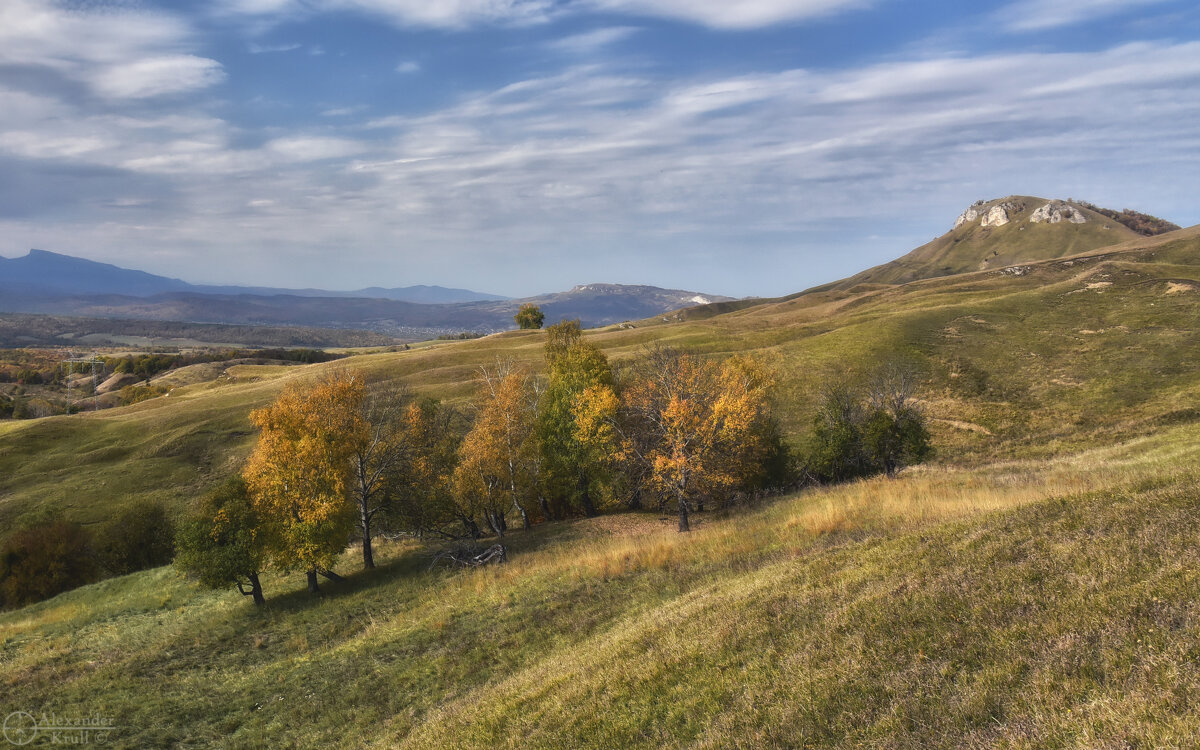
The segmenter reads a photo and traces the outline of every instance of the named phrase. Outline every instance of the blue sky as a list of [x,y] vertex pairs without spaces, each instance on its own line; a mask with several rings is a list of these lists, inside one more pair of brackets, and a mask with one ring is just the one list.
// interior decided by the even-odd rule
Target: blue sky
[[1018,0],[990,3],[835,0],[222,0],[191,3],[144,0],[3,0],[0,7],[0,254],[13,258],[33,246],[202,282],[334,288],[439,284],[519,296],[595,282],[644,283],[740,296],[788,294],[891,259],[947,230],[959,212],[976,199],[1026,193],[1145,210],[1186,226],[1200,222],[1200,9],[1193,0]]

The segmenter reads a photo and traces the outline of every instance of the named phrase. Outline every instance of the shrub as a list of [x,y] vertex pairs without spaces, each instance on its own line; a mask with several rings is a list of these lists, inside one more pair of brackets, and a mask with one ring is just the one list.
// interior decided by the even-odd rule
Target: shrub
[[46,599],[98,579],[98,570],[89,535],[79,524],[55,520],[38,524],[16,532],[0,547],[0,598],[5,606],[17,607]]
[[101,565],[112,575],[122,575],[171,563],[174,549],[174,526],[164,507],[156,502],[142,502],[129,507],[112,517],[97,533],[95,545]]

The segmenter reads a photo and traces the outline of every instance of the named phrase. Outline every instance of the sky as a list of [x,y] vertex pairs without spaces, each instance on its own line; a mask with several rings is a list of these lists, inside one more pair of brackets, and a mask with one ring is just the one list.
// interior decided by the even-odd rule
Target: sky
[[773,296],[795,292],[892,259],[948,230],[957,214],[974,201],[1016,194],[1087,200],[1105,207],[1138,209],[1188,227],[1200,220],[1200,8],[1194,0],[1008,0],[968,3],[916,0],[179,0],[1,0],[0,5],[0,255],[16,257],[35,247],[204,283],[345,289],[434,283],[518,297],[600,282],[649,284],[731,296]]

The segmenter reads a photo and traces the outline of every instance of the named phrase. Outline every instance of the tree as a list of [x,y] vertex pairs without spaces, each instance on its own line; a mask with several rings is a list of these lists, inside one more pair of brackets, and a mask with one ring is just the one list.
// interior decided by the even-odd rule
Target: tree
[[354,438],[350,457],[353,475],[352,491],[357,509],[364,569],[374,569],[372,535],[372,523],[377,515],[388,507],[399,466],[407,459],[410,448],[404,434],[404,391],[390,390],[366,395],[359,400],[359,424],[352,432]]
[[261,431],[258,442],[243,472],[255,508],[268,530],[268,546],[272,563],[284,569],[305,568],[310,592],[319,592],[317,574],[336,579],[329,567],[346,546],[356,520],[352,472],[354,447],[361,444],[366,426],[360,414],[365,391],[362,379],[339,371],[314,384],[289,386],[272,405],[252,412],[249,418]]
[[94,545],[102,565],[111,575],[123,575],[137,571],[169,564],[173,556],[175,527],[164,506],[157,502],[143,501],[118,512],[107,521],[96,534]]
[[518,313],[513,317],[521,330],[532,329],[541,329],[545,318],[544,314],[538,306],[532,303],[525,303],[520,306]]
[[[578,504],[585,516],[596,515],[593,485],[600,478],[613,454],[612,432],[605,430],[601,415],[609,414],[609,407],[615,402],[614,379],[607,357],[594,345],[583,340],[578,321],[568,321],[549,326],[545,353],[549,375],[538,416],[538,432],[544,491],[569,504]],[[588,424],[581,429],[580,419],[588,419]]]
[[461,441],[461,413],[428,398],[408,403],[402,418],[403,443],[408,447],[402,459],[393,466],[389,480],[391,501],[385,520],[419,536],[428,533],[452,536],[445,528],[450,524],[461,520],[469,536],[479,537],[479,528],[471,518],[461,513],[453,500],[453,477]]
[[235,477],[204,498],[180,525],[177,533],[175,565],[182,571],[197,578],[203,586],[216,589],[235,586],[241,594],[252,597],[257,606],[265,603],[259,575],[266,562],[267,533],[250,497],[246,483],[241,477]]
[[932,451],[929,434],[925,424],[925,419],[915,401],[917,377],[913,369],[897,363],[885,364],[875,375],[868,386],[868,411],[863,429],[864,444],[873,463],[889,477],[894,477],[904,466],[923,461]]
[[824,482],[841,482],[871,473],[871,465],[863,438],[864,410],[859,396],[845,383],[836,383],[826,388],[821,396],[808,449],[807,462],[807,471],[814,479]]
[[531,495],[537,478],[535,468],[538,447],[535,428],[539,390],[526,371],[511,363],[498,363],[496,369],[482,369],[475,424],[464,439],[460,449],[460,461],[454,475],[455,494],[464,513],[470,517],[480,510],[495,533],[502,537],[506,529],[505,513],[512,507],[521,515],[526,530],[531,524],[526,501]]
[[46,599],[73,588],[95,581],[99,576],[90,536],[80,524],[59,520],[51,520],[17,531],[8,538],[0,550],[0,601],[7,606],[21,606]]
[[650,352],[637,378],[625,392],[622,406],[628,416],[623,445],[626,458],[647,465],[650,484],[664,496],[677,504],[680,532],[690,530],[689,512],[706,498],[722,499],[738,487],[745,486],[759,469],[768,450],[762,426],[769,419],[768,398],[773,379],[762,365],[751,359],[735,357],[720,363],[670,349],[660,349]]

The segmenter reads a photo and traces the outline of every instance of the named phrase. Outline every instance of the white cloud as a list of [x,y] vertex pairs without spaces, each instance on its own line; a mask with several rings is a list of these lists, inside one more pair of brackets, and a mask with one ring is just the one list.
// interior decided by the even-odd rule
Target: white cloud
[[996,12],[994,17],[1001,25],[1011,31],[1026,32],[1043,31],[1100,19],[1143,8],[1166,3],[1171,0],[1018,0]]
[[480,24],[501,23],[527,23],[545,20],[554,9],[554,0],[453,0],[449,2],[436,2],[425,0],[225,0],[220,7],[223,12],[241,15],[264,17],[297,17],[318,13],[350,10],[383,18],[397,25],[458,29]]
[[179,94],[209,87],[223,80],[225,76],[220,64],[213,60],[189,55],[173,55],[161,57],[145,58],[126,63],[106,66],[83,75],[98,95],[112,99],[138,99],[169,94]]
[[355,141],[342,138],[311,136],[298,136],[275,139],[269,142],[265,148],[289,161],[300,162],[342,158],[362,153],[364,149],[363,145]]
[[89,86],[96,95],[109,99],[140,98],[193,91],[214,84],[223,78],[221,66],[215,61],[187,54],[187,48],[192,43],[190,29],[180,19],[161,13],[128,9],[123,7],[93,10],[86,6],[69,7],[55,3],[26,0],[5,0],[0,6],[0,63],[49,69],[66,78]]
[[775,24],[800,22],[873,5],[877,0],[577,0],[573,3],[550,0],[454,0],[450,2],[433,2],[427,0],[247,0],[227,0],[221,6],[226,12],[263,18],[303,16],[316,13],[351,10],[384,18],[398,25],[458,29],[484,24],[523,24],[543,22],[563,15],[583,13],[619,13],[633,16],[666,18],[723,29],[743,29],[758,28]]
[[873,4],[872,0],[742,0],[738,2],[727,0],[590,0],[588,4],[598,10],[670,18],[722,29],[742,29],[757,28],[775,24],[804,21],[850,10],[860,9]]
[[624,40],[637,33],[639,29],[635,27],[622,26],[601,28],[586,32],[570,35],[550,42],[546,45],[554,50],[576,54],[591,54]]
[[248,46],[249,53],[255,54],[280,53],[299,49],[302,45],[296,43],[272,45],[266,45],[253,43]]
[[398,64],[395,69],[396,73],[407,74],[411,74],[419,72],[421,68],[420,64],[415,61],[405,61]]

